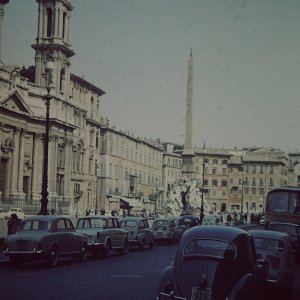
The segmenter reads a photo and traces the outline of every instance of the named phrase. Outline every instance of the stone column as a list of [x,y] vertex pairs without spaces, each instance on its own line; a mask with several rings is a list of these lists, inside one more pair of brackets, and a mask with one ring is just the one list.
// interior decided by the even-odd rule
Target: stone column
[[43,136],[40,134],[35,134],[33,141],[33,154],[32,152],[33,162],[32,178],[31,187],[31,198],[34,202],[39,201],[40,201],[41,197],[41,189],[42,181],[41,183],[42,174],[42,170],[43,162],[42,153],[41,149],[43,149],[42,142]]
[[17,188],[18,190],[19,198],[25,198],[25,195],[23,191],[23,184],[24,166],[24,143],[26,131],[22,130],[21,130],[20,134],[19,153],[19,160],[18,177]]
[[11,189],[11,193],[10,197],[13,198],[17,198],[18,194],[18,185],[17,187],[18,181],[17,182],[18,177],[19,161],[19,150],[20,134],[20,130],[19,128],[15,128],[14,133],[13,140],[15,148],[12,154],[12,164],[11,168],[12,172],[11,181],[11,186],[10,191]]
[[59,32],[59,28],[58,15],[58,11],[59,11],[57,7],[55,10],[55,28],[54,37],[58,37]]
[[60,13],[58,17],[59,19],[59,37],[62,38],[63,36],[62,32],[63,30],[63,13],[61,10]]
[[48,176],[49,180],[48,185],[48,190],[50,197],[57,197],[56,188],[57,184],[56,180],[57,180],[56,176],[57,172],[57,145],[58,137],[54,135],[50,135],[49,144],[49,161]]
[[71,170],[72,166],[71,165],[72,145],[72,141],[69,139],[66,140],[65,157],[65,169],[64,188],[64,199],[70,201],[69,212],[69,214],[74,215],[75,215],[76,211],[74,201],[74,197],[72,197],[73,193],[73,186],[71,183]]
[[47,37],[47,11],[45,7],[43,9],[43,21],[42,36],[43,38]]
[[[43,13],[42,4],[40,1],[38,11],[38,40],[42,37],[43,23]],[[38,42],[39,44],[39,41]]]

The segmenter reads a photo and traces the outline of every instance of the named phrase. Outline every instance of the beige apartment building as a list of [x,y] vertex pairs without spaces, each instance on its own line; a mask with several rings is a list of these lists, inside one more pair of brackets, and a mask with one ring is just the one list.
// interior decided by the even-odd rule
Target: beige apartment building
[[195,149],[195,175],[200,183],[200,187],[205,189],[204,198],[207,202],[213,211],[221,211],[221,208],[227,205],[228,193],[228,166],[227,168],[228,161],[232,154],[231,155],[228,151],[221,149],[205,148],[203,149]]
[[161,197],[156,193],[162,190],[162,170],[163,150],[162,145],[159,140],[144,139],[136,138],[130,133],[107,127],[102,129],[101,134],[100,159],[98,178],[99,203],[96,206],[107,211],[115,210],[119,211],[121,202],[121,208],[128,210],[140,212],[142,211],[148,214],[153,211],[155,206],[161,206]]

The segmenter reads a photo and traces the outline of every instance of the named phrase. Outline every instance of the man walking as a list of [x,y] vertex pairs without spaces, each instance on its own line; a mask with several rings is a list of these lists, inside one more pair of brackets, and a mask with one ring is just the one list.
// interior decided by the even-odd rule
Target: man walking
[[7,223],[8,232],[7,233],[8,235],[15,234],[17,231],[19,227],[21,221],[18,217],[17,214],[13,213]]

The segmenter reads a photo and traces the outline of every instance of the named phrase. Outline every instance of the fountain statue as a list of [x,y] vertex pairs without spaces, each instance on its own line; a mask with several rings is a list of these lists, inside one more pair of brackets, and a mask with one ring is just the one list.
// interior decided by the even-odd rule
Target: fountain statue
[[[182,214],[191,214],[199,216],[200,212],[201,204],[201,189],[199,185],[199,180],[193,179],[184,178],[175,182],[172,190],[171,190],[166,202],[165,208],[168,216],[178,216]],[[204,214],[211,212],[211,209],[206,200],[204,198],[203,202]]]

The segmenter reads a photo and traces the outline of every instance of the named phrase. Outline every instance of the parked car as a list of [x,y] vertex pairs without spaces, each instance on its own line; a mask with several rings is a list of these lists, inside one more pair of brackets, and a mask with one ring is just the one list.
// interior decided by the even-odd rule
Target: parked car
[[257,258],[267,261],[269,266],[267,275],[267,279],[274,280],[278,281],[282,288],[284,288],[286,292],[290,290],[289,286],[290,280],[290,271],[291,267],[295,265],[295,252],[293,248],[291,237],[285,233],[268,230],[249,230],[248,232],[253,236],[257,255]]
[[200,220],[199,219],[197,216],[191,215],[181,215],[178,220],[178,225],[181,232],[181,234],[191,227],[192,227],[196,220],[196,219]]
[[172,265],[166,268],[163,272],[159,282],[157,298],[161,300],[168,299],[179,299],[183,300],[192,299],[227,300],[240,299],[263,299],[264,294],[275,289],[276,282],[266,280],[266,265],[256,261],[256,255],[253,237],[245,231],[239,228],[233,227],[213,225],[196,226],[184,232],[177,249],[175,258]]
[[12,214],[16,214],[17,215],[19,219],[23,219],[25,218],[25,214],[23,209],[21,208],[14,207],[10,209],[5,215],[5,219],[9,219],[10,218]]
[[3,208],[0,208],[0,220],[5,220],[6,213],[5,212]]
[[263,214],[260,218],[260,222],[259,220],[260,225],[265,225],[265,217]]
[[82,217],[77,220],[76,229],[78,232],[83,234],[87,236],[88,250],[90,252],[96,256],[103,254],[107,257],[109,256],[112,250],[116,250],[123,254],[127,254],[129,250],[128,231],[121,229],[117,218],[112,216],[90,216]]
[[155,219],[152,224],[152,229],[154,241],[157,243],[164,242],[169,242],[170,244],[174,244],[178,242],[180,239],[181,234],[175,217],[169,217],[167,218],[163,218]]
[[16,265],[29,260],[40,259],[45,259],[50,266],[56,266],[60,257],[71,256],[79,260],[84,261],[87,259],[87,238],[76,231],[71,220],[65,217],[49,215],[47,216],[39,215],[25,218],[20,224],[19,230],[16,234],[7,236],[4,242],[4,249],[3,254],[9,257],[11,262]]
[[300,226],[297,224],[291,223],[275,222],[271,222],[267,224],[267,228],[265,228],[269,230],[276,231],[286,233],[290,236],[293,242],[293,249],[295,250],[296,254],[296,259],[297,263],[300,263]]
[[120,225],[121,228],[127,231],[128,231],[128,238],[130,246],[137,246],[142,250],[148,244],[149,248],[153,248],[154,242],[152,231],[149,226],[149,224],[146,218],[142,217],[132,217],[128,216],[130,217],[126,217],[119,219]]

